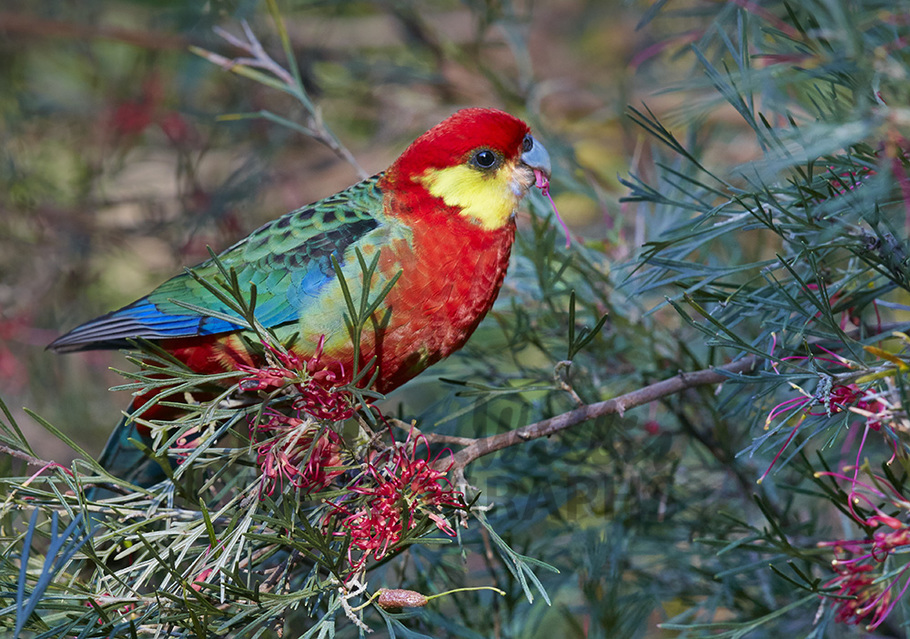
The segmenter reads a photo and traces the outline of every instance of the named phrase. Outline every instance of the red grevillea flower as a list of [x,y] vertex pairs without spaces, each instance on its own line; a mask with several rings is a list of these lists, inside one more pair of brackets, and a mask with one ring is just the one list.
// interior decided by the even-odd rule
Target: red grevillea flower
[[[888,407],[874,391],[861,389],[857,384],[832,384],[833,377],[825,376],[820,378],[817,393],[811,394],[791,382],[790,386],[800,394],[773,406],[766,419],[765,430],[769,429],[772,422],[781,415],[799,410],[801,414],[786,440],[758,481],[761,483],[771,471],[796,434],[806,415],[820,416],[825,415],[829,416],[848,410],[865,418],[865,427],[857,456],[858,461],[869,430],[880,431],[889,411]],[[820,347],[828,356],[813,356],[811,361],[821,361],[848,368],[855,367],[852,362],[829,350]],[[810,359],[804,356],[787,356],[780,361]],[[771,356],[776,348],[777,336],[772,333]],[[772,363],[773,371],[778,372],[778,363]]]
[[833,176],[828,183],[836,195],[842,195],[847,192],[855,189],[862,185],[864,181],[873,176],[876,175],[876,171],[867,167],[860,167],[854,171],[848,171],[835,174],[835,167],[828,167]]
[[339,375],[322,361],[325,337],[321,336],[314,355],[308,360],[302,359],[292,352],[283,352],[267,346],[270,352],[278,362],[277,366],[259,368],[240,365],[240,369],[251,374],[247,377],[242,379],[238,385],[242,391],[254,391],[276,389],[291,385],[296,394],[292,406],[295,410],[302,411],[316,418],[334,421],[342,421],[354,415],[354,403],[350,394],[334,388],[339,381]]
[[8,345],[17,341],[28,344],[31,340],[28,334],[34,324],[30,315],[23,313],[6,318],[0,312],[0,385],[9,390],[20,390],[26,386],[28,378],[27,368],[22,360]]
[[174,146],[183,146],[199,138],[195,129],[178,111],[163,109],[165,95],[161,78],[156,74],[152,74],[143,82],[141,94],[137,99],[122,101],[116,104],[107,118],[106,123],[118,138],[140,136],[151,124],[156,123]]
[[141,133],[152,123],[154,105],[143,99],[126,101],[119,103],[114,110],[110,118],[111,127],[117,136],[133,136]]
[[840,561],[836,560],[831,563],[838,576],[824,584],[825,588],[838,588],[834,593],[839,598],[834,601],[837,608],[836,621],[849,624],[858,624],[865,617],[872,613],[872,620],[869,625],[870,629],[882,622],[894,604],[889,590],[884,590],[881,584],[876,582],[878,575],[874,574],[872,565],[850,563],[843,566],[838,565]]
[[[807,290],[814,294],[823,290],[828,299],[828,303],[832,309],[836,306],[841,299],[845,289],[837,290],[833,292],[829,292],[826,286],[813,283],[806,286]],[[855,306],[850,306],[841,312],[841,318],[839,324],[841,330],[846,329],[848,322],[854,326],[860,326],[862,319]],[[877,325],[879,330],[881,329],[881,318],[877,300],[873,300],[872,305],[875,312]],[[814,318],[822,318],[822,311],[818,311]]]
[[[894,558],[897,565],[910,547],[910,525],[895,516],[887,514],[877,504],[887,501],[906,513],[910,513],[910,502],[884,477],[874,477],[875,486],[837,473],[826,472],[821,474],[848,481],[852,487],[850,494],[850,510],[855,520],[874,531],[864,539],[819,542],[818,546],[834,548],[835,557],[831,564],[836,576],[824,584],[825,588],[837,588],[831,594],[831,602],[837,609],[836,621],[855,625],[871,615],[867,628],[872,630],[882,623],[902,597],[910,584],[910,577],[906,574],[910,563],[885,572],[882,567],[889,558]],[[865,517],[857,512],[855,504],[860,504],[872,510],[873,514]]]
[[212,568],[208,568],[201,571],[193,580],[190,584],[190,588],[198,592],[201,591],[202,587],[201,583],[209,580],[212,574],[213,570]]
[[352,488],[351,492],[366,498],[348,506],[341,503],[332,504],[334,510],[327,515],[326,522],[333,519],[337,521],[336,536],[349,536],[351,540],[348,557],[353,572],[360,570],[371,555],[377,560],[383,559],[390,548],[400,541],[404,532],[413,528],[419,515],[427,516],[445,535],[454,536],[455,531],[443,514],[442,508],[463,506],[463,495],[452,488],[445,476],[448,470],[440,471],[432,467],[437,458],[418,457],[417,448],[422,443],[426,446],[426,438],[412,434],[404,444],[394,447],[369,463],[360,483]]
[[198,446],[202,438],[202,432],[199,427],[192,427],[179,436],[170,448],[169,453],[178,465],[182,464]]
[[333,479],[344,472],[341,456],[342,438],[332,430],[320,426],[314,420],[290,417],[277,413],[272,413],[269,420],[258,427],[259,431],[270,435],[268,439],[257,444],[257,463],[261,471],[262,488],[269,496],[286,482],[308,492],[318,491],[327,487]]
[[548,199],[555,215],[565,234],[566,240],[566,248],[571,248],[571,235],[568,227],[561,217],[556,206],[555,202],[550,194],[549,187],[549,180],[545,174],[539,169],[534,169],[535,179],[535,187],[539,189],[544,196]]
[[759,483],[765,479],[795,436],[806,415],[820,416],[825,415],[830,416],[853,407],[872,415],[866,419],[866,428],[879,431],[883,424],[877,416],[885,410],[884,405],[872,396],[870,392],[860,389],[856,384],[836,385],[823,394],[812,395],[791,384],[795,388],[802,393],[798,396],[781,402],[770,411],[766,419],[766,429],[779,415],[802,406],[804,411],[781,448],[759,480]]
[[[105,591],[99,595],[96,595],[92,602],[87,601],[83,604],[89,608],[105,606],[112,602],[118,602],[123,600],[123,598],[115,597],[109,592]],[[128,615],[137,608],[135,603],[128,603],[115,609],[116,612],[123,616]],[[105,620],[99,619],[97,620],[98,625],[103,625]]]

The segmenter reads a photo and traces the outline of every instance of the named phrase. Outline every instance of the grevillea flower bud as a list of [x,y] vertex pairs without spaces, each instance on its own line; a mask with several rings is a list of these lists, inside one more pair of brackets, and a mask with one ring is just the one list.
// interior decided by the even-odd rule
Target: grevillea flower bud
[[381,589],[377,601],[377,605],[386,610],[395,609],[419,607],[425,606],[429,600],[422,594],[413,590],[397,589]]

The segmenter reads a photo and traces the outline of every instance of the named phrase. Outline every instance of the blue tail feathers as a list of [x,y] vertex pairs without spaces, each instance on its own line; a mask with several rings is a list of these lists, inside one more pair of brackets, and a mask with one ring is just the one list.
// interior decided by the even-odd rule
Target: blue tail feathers
[[[134,409],[131,405],[128,415],[123,417],[111,434],[98,461],[110,474],[142,487],[148,487],[166,479],[167,475],[156,461],[145,454],[132,440],[140,442],[150,449],[153,443],[150,435],[140,432],[135,422],[129,419]],[[94,487],[85,493],[89,499],[97,499],[112,496],[112,491]]]

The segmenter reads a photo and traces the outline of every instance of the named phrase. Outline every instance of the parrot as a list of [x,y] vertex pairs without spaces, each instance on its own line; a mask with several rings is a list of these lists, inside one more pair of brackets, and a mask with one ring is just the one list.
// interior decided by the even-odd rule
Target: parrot
[[[523,120],[493,108],[467,108],[458,111],[414,140],[389,168],[346,189],[270,221],[217,255],[222,268],[235,270],[238,283],[256,287],[255,318],[299,358],[311,358],[317,351],[337,371],[339,385],[351,381],[355,354],[359,350],[359,367],[374,361],[373,391],[387,394],[463,346],[495,302],[508,267],[520,202],[532,186],[547,187],[551,169],[550,156]],[[264,364],[249,348],[249,325],[198,279],[214,281],[220,273],[219,263],[211,259],[168,280],[140,299],[70,330],[47,346],[53,352],[128,348],[132,340],[149,340],[196,373],[215,374]],[[98,460],[109,473],[146,488],[166,478],[161,468],[130,440],[140,441],[151,449],[151,432],[135,418],[153,419],[157,404],[136,415],[154,393],[135,395]],[[346,322],[345,285],[356,301],[363,287],[362,261],[376,260],[371,292],[391,284],[355,349]]]

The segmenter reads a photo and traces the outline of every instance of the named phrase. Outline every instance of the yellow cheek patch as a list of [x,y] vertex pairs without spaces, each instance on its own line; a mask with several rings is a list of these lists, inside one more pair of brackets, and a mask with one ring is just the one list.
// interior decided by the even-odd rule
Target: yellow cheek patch
[[442,169],[431,169],[418,178],[431,194],[442,199],[446,205],[460,209],[460,214],[474,220],[485,230],[495,230],[503,227],[508,221],[519,204],[520,194],[512,185],[512,167],[507,164],[499,168],[495,173],[487,174],[466,165],[459,165]]

